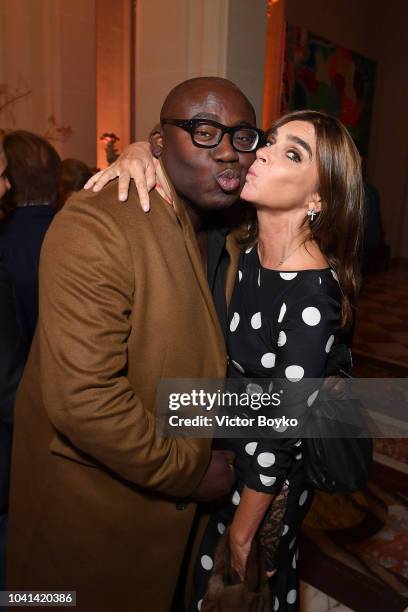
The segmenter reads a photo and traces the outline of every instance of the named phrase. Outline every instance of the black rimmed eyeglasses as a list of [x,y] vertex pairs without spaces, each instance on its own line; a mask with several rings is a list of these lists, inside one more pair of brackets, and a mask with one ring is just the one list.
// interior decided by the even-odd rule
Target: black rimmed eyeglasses
[[215,121],[207,119],[195,118],[187,120],[182,120],[166,118],[161,120],[162,125],[169,124],[182,128],[190,134],[193,144],[198,147],[205,148],[214,148],[219,145],[225,133],[230,134],[232,147],[239,152],[253,152],[259,146],[263,144],[265,133],[260,129],[243,124],[229,127]]

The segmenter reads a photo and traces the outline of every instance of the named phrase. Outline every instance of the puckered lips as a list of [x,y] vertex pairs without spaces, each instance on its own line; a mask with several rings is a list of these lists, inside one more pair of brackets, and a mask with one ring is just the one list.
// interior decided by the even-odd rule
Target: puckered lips
[[252,177],[257,177],[257,175],[252,166],[248,169],[246,177],[246,179],[248,179]]
[[225,192],[232,192],[238,190],[240,186],[241,182],[241,171],[237,169],[226,169],[215,176],[217,182],[221,188]]

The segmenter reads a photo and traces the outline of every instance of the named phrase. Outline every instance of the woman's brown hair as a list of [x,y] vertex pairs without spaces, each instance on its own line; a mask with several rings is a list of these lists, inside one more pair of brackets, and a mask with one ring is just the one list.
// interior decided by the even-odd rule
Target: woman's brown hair
[[[360,155],[347,129],[339,120],[322,112],[307,110],[289,112],[277,120],[271,127],[269,132],[274,132],[280,127],[292,121],[304,121],[312,124],[315,130],[318,174],[319,178],[319,191],[321,199],[321,211],[311,223],[305,215],[304,225],[309,224],[310,234],[307,238],[315,241],[337,275],[342,294],[341,315],[341,326],[346,326],[352,322],[352,309],[355,304],[360,284],[360,251],[362,239],[364,197]],[[252,223],[245,243],[256,242],[258,230],[256,223]]]

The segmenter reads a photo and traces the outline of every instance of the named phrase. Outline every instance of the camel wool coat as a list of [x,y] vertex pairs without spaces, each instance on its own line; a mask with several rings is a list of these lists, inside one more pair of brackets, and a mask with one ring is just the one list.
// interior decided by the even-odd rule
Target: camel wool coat
[[[193,231],[186,212],[173,191],[173,206],[153,191],[151,212],[146,215],[140,208],[136,190],[132,187],[127,204],[118,202],[116,180],[99,193],[83,191],[73,197],[54,220],[46,236],[40,261],[40,318],[33,345],[16,401],[8,548],[7,588],[25,590],[76,590],[78,612],[168,612],[196,508],[195,503],[180,504],[180,498],[188,498],[202,478],[209,464],[211,439],[162,439],[155,435],[155,390],[160,377],[213,378],[225,376],[226,358],[224,342]],[[232,265],[228,273],[227,290],[231,295],[236,267],[236,250],[231,246]]]

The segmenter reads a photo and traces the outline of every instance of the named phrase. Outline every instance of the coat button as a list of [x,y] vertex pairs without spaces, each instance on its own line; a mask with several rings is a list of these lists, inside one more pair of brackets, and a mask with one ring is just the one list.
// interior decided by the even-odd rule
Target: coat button
[[176,504],[176,509],[179,510],[183,510],[187,507],[188,503],[188,501],[184,499],[183,500],[179,500]]

